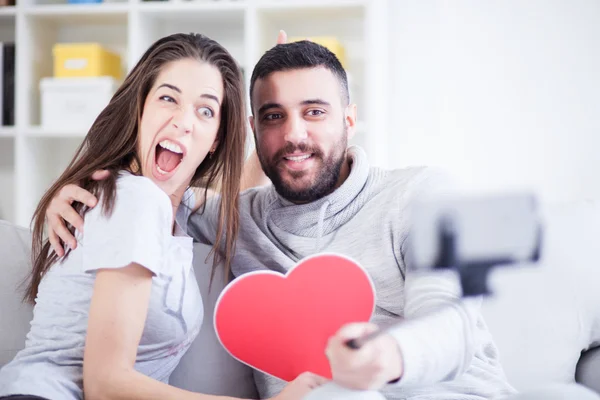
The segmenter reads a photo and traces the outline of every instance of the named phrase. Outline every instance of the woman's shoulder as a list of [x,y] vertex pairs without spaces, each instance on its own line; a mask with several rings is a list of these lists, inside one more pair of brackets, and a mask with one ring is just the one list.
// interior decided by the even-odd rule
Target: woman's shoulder
[[132,262],[138,263],[156,274],[161,271],[165,246],[172,231],[172,209],[169,197],[155,184],[148,178],[121,173],[117,178],[114,204],[107,204],[105,199],[95,207],[84,218],[84,232],[81,239],[83,245],[82,260],[83,270],[87,272],[101,268],[116,268],[128,265]]
[[124,203],[144,208],[158,208],[171,211],[171,202],[167,194],[161,189],[150,179],[143,176],[139,176],[128,173],[121,173],[117,179],[116,200],[116,204],[120,205]]
[[94,224],[112,221],[120,221],[123,223],[138,223],[151,220],[169,225],[172,218],[172,209],[170,200],[167,194],[148,178],[141,176],[137,176],[129,173],[121,172],[117,178],[114,202],[109,209],[105,209],[107,199],[103,198],[99,204],[90,211],[86,218],[86,223]]

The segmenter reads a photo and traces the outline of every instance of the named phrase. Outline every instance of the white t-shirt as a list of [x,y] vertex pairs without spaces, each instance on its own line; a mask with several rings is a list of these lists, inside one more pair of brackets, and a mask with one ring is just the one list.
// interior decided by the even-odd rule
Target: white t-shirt
[[52,266],[41,282],[32,320],[25,347],[15,358],[0,371],[0,395],[21,394],[36,395],[52,399],[83,399],[83,358],[90,300],[92,296],[96,270],[103,268],[120,268],[135,262],[153,272],[151,293],[145,325],[138,349],[135,369],[152,378],[167,383],[170,375],[198,333],[203,319],[203,304],[192,266],[192,238],[186,235],[186,222],[193,204],[193,192],[187,191],[177,213],[176,235],[172,235],[172,206],[168,196],[149,179],[125,173],[117,179],[117,195],[112,215],[108,217],[103,214],[101,203],[86,214],[83,235],[78,235],[78,246],[62,263]]

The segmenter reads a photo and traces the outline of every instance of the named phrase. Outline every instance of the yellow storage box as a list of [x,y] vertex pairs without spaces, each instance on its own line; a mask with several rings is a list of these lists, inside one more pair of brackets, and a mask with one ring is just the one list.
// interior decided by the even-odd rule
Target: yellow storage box
[[321,45],[325,47],[333,53],[334,53],[341,63],[344,68],[348,69],[345,49],[337,38],[332,36],[322,36],[318,37],[294,37],[289,39],[289,42],[294,42],[304,40],[309,40],[313,42]]
[[60,43],[53,46],[54,66],[54,77],[66,78],[77,77],[92,77],[109,76],[119,80],[121,77],[121,60],[119,55],[108,50],[97,43]]

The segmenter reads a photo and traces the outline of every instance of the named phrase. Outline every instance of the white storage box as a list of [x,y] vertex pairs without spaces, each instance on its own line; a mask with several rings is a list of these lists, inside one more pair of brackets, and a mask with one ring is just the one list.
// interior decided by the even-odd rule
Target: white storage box
[[74,78],[44,78],[40,81],[41,103],[41,127],[56,130],[75,131],[80,130],[85,134],[99,114],[107,105],[118,87],[118,83],[114,78],[102,76],[104,77]]

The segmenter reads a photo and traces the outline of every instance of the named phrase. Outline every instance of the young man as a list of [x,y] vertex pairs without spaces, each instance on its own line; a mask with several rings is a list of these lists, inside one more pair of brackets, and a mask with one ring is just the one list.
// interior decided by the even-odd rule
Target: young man
[[[388,171],[370,167],[365,153],[359,147],[348,147],[348,141],[356,131],[356,106],[349,103],[346,73],[335,56],[322,46],[305,41],[276,46],[263,55],[253,71],[250,91],[252,111],[251,123],[261,167],[272,183],[243,193],[240,201],[241,227],[231,271],[237,276],[252,271],[264,269],[285,272],[306,256],[325,251],[341,253],[358,261],[369,273],[374,283],[377,295],[373,324],[356,324],[344,327],[330,340],[327,350],[335,382],[350,388],[379,390],[388,399],[493,399],[511,396],[516,391],[508,384],[498,358],[498,353],[480,313],[478,301],[459,301],[460,287],[452,276],[419,276],[407,271],[405,241],[408,231],[407,209],[416,197],[434,192],[445,183],[440,176],[426,168],[411,168]],[[189,224],[190,234],[200,241],[211,244],[215,241],[218,198],[208,199],[204,212],[193,215]],[[405,322],[354,351],[344,343],[378,328],[400,321]],[[273,396],[283,387],[283,382],[256,371],[256,383],[262,398]]]
[[[454,399],[484,399],[501,397],[515,392],[507,382],[498,360],[496,348],[479,313],[477,304],[459,303],[460,288],[454,279],[440,276],[424,278],[413,276],[406,270],[404,242],[408,232],[407,209],[412,199],[440,183],[438,176],[427,169],[417,168],[389,171],[369,167],[365,153],[359,147],[348,147],[348,141],[355,133],[357,109],[349,101],[347,76],[339,61],[330,51],[312,42],[305,41],[275,46],[259,60],[252,75],[250,90],[252,113],[251,122],[261,167],[273,184],[249,190],[242,194],[240,203],[241,225],[232,271],[236,276],[264,268],[284,273],[304,257],[323,251],[337,252],[356,259],[369,273],[375,285],[377,300],[373,323],[382,327],[406,318],[406,324],[356,350],[347,349],[344,342],[373,330],[375,325],[359,324],[345,327],[330,342],[327,350],[336,382],[346,386],[359,389],[381,389],[387,399],[403,399],[412,397]],[[190,234],[200,241],[211,243],[215,240],[217,198],[207,203],[206,212],[191,217]],[[269,397],[281,390],[282,383],[269,376],[257,373],[255,378],[262,398]]]

